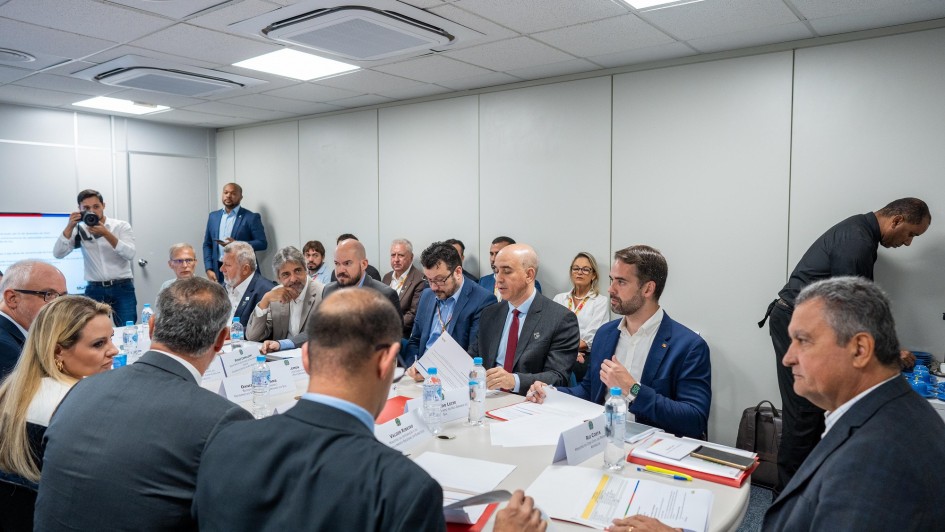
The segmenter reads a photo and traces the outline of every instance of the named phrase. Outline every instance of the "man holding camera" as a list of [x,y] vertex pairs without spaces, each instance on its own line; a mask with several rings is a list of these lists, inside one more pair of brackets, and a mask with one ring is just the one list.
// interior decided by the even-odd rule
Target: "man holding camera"
[[61,260],[75,249],[82,248],[86,286],[85,295],[95,300],[110,304],[114,310],[113,319],[116,326],[122,326],[128,321],[136,321],[137,304],[130,261],[135,257],[135,242],[131,226],[128,222],[106,217],[104,213],[105,204],[102,196],[97,190],[85,189],[78,194],[78,212],[71,212],[67,225],[54,246],[53,255]]

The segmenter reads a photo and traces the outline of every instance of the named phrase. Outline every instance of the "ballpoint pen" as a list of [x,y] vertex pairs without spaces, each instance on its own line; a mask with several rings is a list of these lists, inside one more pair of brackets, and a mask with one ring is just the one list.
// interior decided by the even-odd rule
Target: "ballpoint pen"
[[660,475],[672,478],[676,480],[688,481],[692,481],[692,477],[683,473],[652,466],[647,466],[644,468],[637,467],[637,471]]

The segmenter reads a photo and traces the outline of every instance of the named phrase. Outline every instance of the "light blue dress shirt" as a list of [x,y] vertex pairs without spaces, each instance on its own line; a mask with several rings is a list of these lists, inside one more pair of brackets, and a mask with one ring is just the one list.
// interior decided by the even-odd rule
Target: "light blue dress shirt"
[[[496,367],[504,367],[509,331],[511,327],[513,316],[513,312],[516,308],[510,305],[500,341],[496,361]],[[519,311],[519,328],[517,336],[520,336],[522,326],[533,302],[537,294],[537,290],[533,290],[531,296],[516,309]],[[518,375],[514,373],[515,386],[512,391],[518,393],[520,386],[520,379]],[[510,355],[514,357],[514,352]]]
[[352,415],[361,422],[373,433],[374,429],[374,419],[368,411],[360,406],[345,400],[331,396],[310,392],[308,392],[302,395],[300,399],[310,401],[332,407]]
[[[436,299],[435,308],[432,319],[429,338],[424,349],[424,352],[431,347],[442,333],[442,328],[440,324],[440,318],[442,317],[445,324],[447,324],[451,321],[453,310],[455,307],[462,289],[463,283],[466,281],[462,280],[453,295],[444,300]],[[438,307],[439,313],[435,312]]]
[[[240,208],[238,205],[228,213],[223,208],[222,212],[218,234],[218,239],[224,241],[231,236]],[[223,246],[218,245],[219,257],[222,257],[224,253]]]

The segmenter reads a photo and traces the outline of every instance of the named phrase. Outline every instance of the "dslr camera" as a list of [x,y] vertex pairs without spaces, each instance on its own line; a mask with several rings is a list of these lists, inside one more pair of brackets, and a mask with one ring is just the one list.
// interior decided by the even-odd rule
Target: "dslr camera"
[[100,217],[92,211],[85,211],[82,215],[81,221],[85,223],[88,226],[97,226],[100,222]]

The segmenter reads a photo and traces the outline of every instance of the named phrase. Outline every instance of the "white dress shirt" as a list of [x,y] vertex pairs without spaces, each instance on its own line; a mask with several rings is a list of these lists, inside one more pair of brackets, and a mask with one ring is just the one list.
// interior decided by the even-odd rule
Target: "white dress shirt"
[[553,301],[567,307],[575,313],[579,323],[580,339],[584,341],[590,350],[597,331],[609,318],[610,304],[609,298],[599,293],[588,293],[582,304],[574,305],[573,301],[569,308],[568,301],[571,291],[555,295]]
[[399,277],[393,277],[393,275],[390,283],[390,287],[396,291],[399,297],[402,292],[404,288],[407,276],[412,266],[411,264]]
[[43,377],[35,394],[28,407],[26,416],[27,422],[46,427],[48,426],[52,415],[62,400],[74,384],[59,381],[52,377]]
[[632,336],[626,326],[626,320],[622,319],[618,327],[620,335],[615,351],[618,360],[628,371],[633,378],[639,382],[641,378],[643,369],[660,324],[664,316],[664,312],[661,307]]
[[[254,276],[256,272],[253,272],[236,287],[230,287],[227,283],[226,290],[231,304],[230,323],[235,315],[237,308]],[[241,324],[245,327],[249,324]]]
[[[97,282],[133,278],[131,262],[135,255],[135,241],[131,226],[127,222],[107,217],[103,225],[119,240],[117,246],[113,248],[106,238],[102,237],[90,240],[80,239],[84,263],[85,280]],[[61,233],[54,246],[53,256],[61,260],[74,250],[74,242],[77,232],[81,230],[88,235],[87,231],[82,225],[77,225],[68,239]]]

